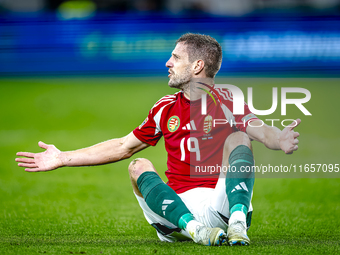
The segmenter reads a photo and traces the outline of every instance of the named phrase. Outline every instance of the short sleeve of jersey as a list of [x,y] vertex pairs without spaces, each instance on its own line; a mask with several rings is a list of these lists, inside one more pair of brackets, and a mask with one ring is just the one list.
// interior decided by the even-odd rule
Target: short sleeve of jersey
[[154,109],[151,109],[147,117],[142,123],[141,125],[133,130],[134,135],[141,141],[148,144],[152,146],[155,146],[158,142],[161,137],[162,137],[162,133],[159,126],[156,123],[154,119]]
[[233,110],[233,97],[231,91],[224,89],[217,89],[216,91],[219,95],[222,102],[222,108],[228,121],[234,123],[232,124],[237,130],[241,131],[246,132],[246,129],[250,122],[258,119],[255,114],[252,113],[249,109],[248,105],[244,102],[244,113],[242,114],[232,114]]
[[235,117],[236,128],[241,131],[246,132],[246,129],[249,124],[249,122],[253,121],[258,119],[255,114],[252,113],[249,109],[247,104],[245,102],[244,107],[244,114],[242,115],[234,115]]

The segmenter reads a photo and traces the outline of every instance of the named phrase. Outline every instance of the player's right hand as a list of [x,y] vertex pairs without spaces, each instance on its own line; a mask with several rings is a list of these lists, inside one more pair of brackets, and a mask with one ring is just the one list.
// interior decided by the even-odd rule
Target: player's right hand
[[15,155],[19,156],[23,156],[23,158],[16,158],[15,161],[21,163],[17,163],[19,167],[24,167],[26,171],[30,172],[49,171],[56,169],[63,166],[63,164],[60,158],[61,152],[61,151],[57,149],[54,145],[48,145],[40,141],[38,144],[41,148],[45,149],[45,151],[40,153],[20,152],[19,152]]

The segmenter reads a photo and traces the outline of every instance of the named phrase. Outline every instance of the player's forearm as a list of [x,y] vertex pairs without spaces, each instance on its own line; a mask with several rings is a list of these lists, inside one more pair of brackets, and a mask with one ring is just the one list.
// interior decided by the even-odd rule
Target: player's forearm
[[269,126],[258,120],[252,122],[252,125],[248,125],[246,131],[250,139],[256,140],[264,144],[267,148],[275,150],[283,150],[286,154],[290,154],[297,150],[299,141],[298,140],[299,133],[294,131],[294,128],[301,123],[301,119],[296,119],[290,124],[292,125],[286,126],[283,130],[277,129],[279,128]]
[[64,166],[89,166],[105,164],[115,162],[124,159],[129,158],[133,154],[133,150],[129,149],[124,146],[126,137],[114,139],[97,144],[90,147],[72,151],[61,152],[60,156],[60,160],[61,160]]
[[269,126],[265,124],[262,124],[258,126],[247,127],[247,133],[251,139],[258,141],[262,143],[268,148],[274,150],[280,150],[280,138],[281,130],[276,127]]
[[264,134],[264,138],[262,142],[267,148],[274,150],[280,150],[280,136],[281,130],[276,127],[266,126],[265,129]]

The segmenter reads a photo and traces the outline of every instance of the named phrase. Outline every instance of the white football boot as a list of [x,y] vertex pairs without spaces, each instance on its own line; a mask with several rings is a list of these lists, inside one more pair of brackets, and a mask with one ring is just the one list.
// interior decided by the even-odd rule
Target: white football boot
[[191,232],[190,230],[188,231],[192,238],[196,243],[208,246],[219,246],[223,244],[227,244],[227,236],[225,232],[220,228],[209,228],[202,224],[197,225],[193,226],[194,228],[191,227]]
[[248,245],[250,244],[250,240],[247,234],[246,219],[244,213],[239,211],[235,211],[231,216],[229,220],[229,225],[227,233],[228,241],[228,242],[230,246],[237,245]]

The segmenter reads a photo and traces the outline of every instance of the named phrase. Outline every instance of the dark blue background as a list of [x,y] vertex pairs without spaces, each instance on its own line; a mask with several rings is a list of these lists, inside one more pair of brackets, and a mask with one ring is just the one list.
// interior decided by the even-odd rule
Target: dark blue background
[[83,74],[167,74],[165,63],[169,57],[175,45],[175,40],[182,34],[188,32],[195,32],[212,35],[222,44],[224,57],[220,74],[281,74],[302,75],[306,74],[335,75],[340,75],[340,16],[258,15],[239,17],[188,17],[183,16],[99,14],[89,19],[77,20],[62,20],[55,14],[44,13],[27,16],[9,14],[0,18],[0,75]]

